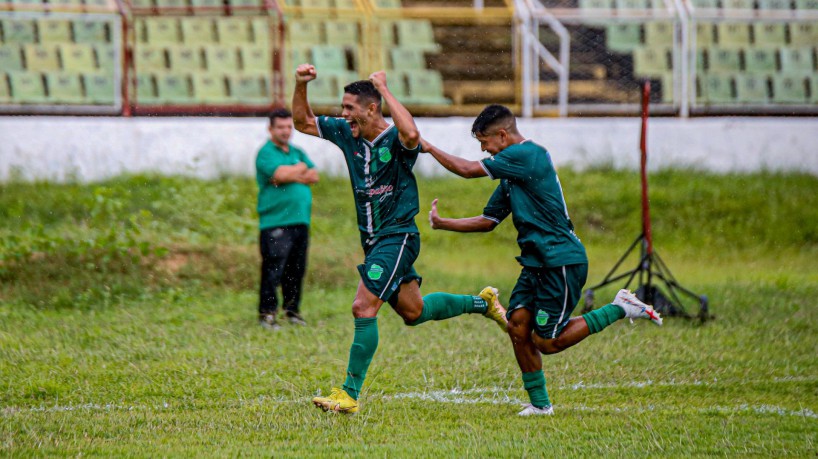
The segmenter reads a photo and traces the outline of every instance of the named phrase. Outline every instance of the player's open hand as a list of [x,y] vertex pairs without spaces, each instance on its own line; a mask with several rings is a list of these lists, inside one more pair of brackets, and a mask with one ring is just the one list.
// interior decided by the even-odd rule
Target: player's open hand
[[317,76],[317,72],[314,66],[310,64],[304,63],[306,64],[301,64],[297,67],[295,72],[296,76],[296,81],[304,83],[314,80]]
[[440,216],[439,216],[437,207],[438,199],[436,198],[432,201],[431,208],[429,215],[429,222],[432,229],[439,229]]
[[377,90],[380,92],[382,89],[387,87],[386,78],[386,72],[382,71],[377,71],[373,73],[369,76],[369,81],[371,81]]

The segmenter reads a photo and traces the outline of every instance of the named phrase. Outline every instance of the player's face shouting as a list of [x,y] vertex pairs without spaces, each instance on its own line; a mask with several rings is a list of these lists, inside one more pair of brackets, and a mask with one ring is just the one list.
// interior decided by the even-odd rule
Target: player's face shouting
[[342,99],[342,116],[350,126],[354,138],[361,136],[361,128],[367,125],[368,117],[367,108],[360,104],[359,99],[356,95],[345,93]]

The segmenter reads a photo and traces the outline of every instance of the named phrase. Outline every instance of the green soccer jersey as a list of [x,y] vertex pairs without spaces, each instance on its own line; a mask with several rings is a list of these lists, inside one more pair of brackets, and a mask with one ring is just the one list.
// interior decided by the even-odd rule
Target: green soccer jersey
[[316,118],[320,137],[333,143],[340,148],[344,155],[348,169],[356,206],[359,229],[367,239],[397,233],[417,233],[418,229],[413,218],[419,211],[417,183],[412,171],[420,150],[420,145],[412,149],[404,147],[399,138],[398,128],[390,124],[372,143],[362,137],[354,138],[347,122],[343,119],[321,116]]
[[276,186],[270,181],[279,166],[295,165],[302,161],[310,168],[314,168],[314,164],[300,148],[290,145],[289,152],[285,152],[269,139],[259,151],[256,160],[256,177],[259,191],[257,208],[259,216],[259,224],[260,230],[276,227],[304,224],[309,226],[312,200],[311,190],[308,185],[300,183],[289,183]]
[[557,174],[547,150],[531,141],[526,141],[510,146],[497,154],[480,162],[491,179],[502,179],[483,211],[484,217],[499,223],[511,213],[513,223],[518,232],[517,242],[521,249],[521,256],[517,258],[521,265],[529,267],[554,267],[588,262],[584,247],[575,233],[573,225],[569,217],[562,190]]

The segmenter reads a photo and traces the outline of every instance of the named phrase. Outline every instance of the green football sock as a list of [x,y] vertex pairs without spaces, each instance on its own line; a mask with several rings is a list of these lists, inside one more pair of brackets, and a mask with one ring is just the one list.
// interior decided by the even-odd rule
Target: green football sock
[[355,318],[355,330],[353,342],[351,346],[347,371],[347,377],[345,382],[343,388],[353,399],[357,400],[365,378],[369,366],[378,346],[379,337],[378,332],[377,317],[371,318]]
[[585,319],[588,326],[590,334],[598,333],[611,324],[625,317],[625,313],[622,308],[613,304],[609,304],[581,316]]
[[546,380],[542,370],[532,372],[522,373],[522,378],[524,383],[524,387],[528,393],[531,404],[538,408],[543,408],[552,404],[551,403],[546,388]]
[[415,326],[430,320],[444,320],[464,314],[469,313],[477,313],[484,314],[487,309],[487,304],[485,300],[479,296],[465,295],[458,295],[438,292],[427,295],[423,297],[423,308],[420,317],[407,325]]

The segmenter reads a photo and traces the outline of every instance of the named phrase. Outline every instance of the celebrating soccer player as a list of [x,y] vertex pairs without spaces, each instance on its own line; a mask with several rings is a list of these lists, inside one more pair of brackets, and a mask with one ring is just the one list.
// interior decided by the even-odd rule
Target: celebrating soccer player
[[480,232],[491,231],[510,214],[518,235],[517,240],[522,253],[518,259],[523,268],[508,302],[508,330],[530,402],[519,414],[524,416],[554,413],[546,389],[541,355],[561,352],[622,318],[646,318],[661,326],[662,320],[652,307],[641,302],[628,290],[620,290],[612,303],[577,318],[570,317],[580,297],[587,276],[587,256],[570,220],[559,180],[547,149],[523,137],[517,129],[515,117],[509,109],[501,105],[491,105],[486,107],[473,123],[472,134],[480,143],[481,149],[492,156],[480,161],[470,161],[444,152],[422,139],[422,148],[448,170],[464,178],[488,177],[501,180],[480,216],[456,219],[441,218],[437,209],[437,198],[433,201],[429,220],[432,228],[460,232]]
[[[293,96],[293,118],[296,129],[304,133],[320,137],[337,145],[343,153],[347,164],[355,202],[360,236],[365,258],[358,268],[360,279],[352,308],[355,323],[344,388],[333,388],[329,396],[313,398],[313,404],[325,410],[352,414],[359,410],[358,400],[368,368],[378,345],[377,314],[384,302],[388,302],[408,326],[415,326],[430,320],[443,320],[467,313],[480,313],[493,320],[506,330],[505,312],[497,300],[497,289],[485,287],[477,296],[435,293],[420,297],[421,278],[412,266],[420,251],[419,233],[414,218],[419,209],[417,185],[412,169],[420,152],[420,135],[411,115],[395,98],[387,86],[386,74],[382,71],[373,73],[368,80],[353,82],[346,86],[342,101],[342,119],[314,115],[307,97],[307,84],[318,77],[315,66],[301,63],[296,70],[296,83]],[[382,98],[390,109],[394,125],[387,122],[382,113]]]

